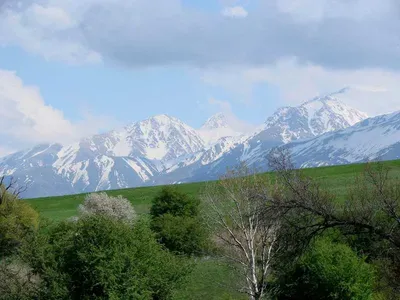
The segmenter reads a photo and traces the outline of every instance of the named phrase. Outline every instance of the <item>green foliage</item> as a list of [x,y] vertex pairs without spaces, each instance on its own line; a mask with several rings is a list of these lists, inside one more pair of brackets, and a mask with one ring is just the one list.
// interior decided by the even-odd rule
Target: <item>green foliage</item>
[[25,264],[21,262],[15,257],[8,257],[1,260],[0,263],[0,300],[21,300],[36,299],[39,282],[40,279],[37,275],[33,274],[31,269]]
[[209,235],[206,229],[198,218],[190,217],[174,216],[170,214],[166,214],[153,219],[152,228],[157,234],[160,243],[173,252],[191,255],[202,255],[209,247]]
[[25,253],[25,257],[29,264],[40,276],[42,281],[41,290],[41,298],[46,299],[170,299],[174,290],[180,285],[191,268],[188,262],[165,251],[156,241],[146,221],[139,220],[134,227],[114,219],[98,216],[92,216],[73,222],[63,222],[37,236],[31,243],[32,247]]
[[316,241],[294,266],[291,270],[282,272],[277,281],[278,293],[276,299],[280,300],[289,299],[349,299],[360,300],[373,299],[373,290],[375,278],[375,272],[373,267],[365,262],[364,259],[358,257],[356,253],[347,245],[335,243],[329,239],[324,238]]
[[161,191],[154,199],[150,211],[150,215],[154,218],[167,214],[174,216],[187,217],[194,217],[198,215],[199,211],[199,206],[200,202],[198,198],[192,197],[187,194],[181,192],[175,187],[169,186],[165,186]]
[[171,251],[175,253],[190,255],[199,255],[203,253],[207,250],[208,246],[209,235],[205,227],[198,216],[200,202],[197,198],[191,197],[173,187],[164,187],[161,191],[153,200],[153,204],[150,210],[151,218],[151,228],[157,235],[159,242]]
[[26,236],[34,231],[38,224],[39,215],[29,204],[21,201],[14,195],[5,192],[2,198],[2,201],[0,205],[0,257],[7,256],[13,253],[15,249],[19,246]]
[[[190,276],[190,282],[186,285],[182,285],[180,289],[184,289],[187,293],[182,293],[181,299],[192,299],[192,295],[195,294],[194,299],[219,299],[225,289],[232,281],[230,271],[223,268],[215,262],[199,260],[197,273]],[[304,173],[322,184],[322,186],[337,196],[337,202],[343,202],[346,198],[348,188],[354,184],[354,176],[362,172],[365,167],[363,164],[315,168],[304,170]],[[69,195],[57,197],[42,198],[26,200],[43,215],[55,220],[60,221],[77,214],[77,207],[84,201],[85,194],[79,195]],[[139,215],[146,214],[149,212],[153,199],[158,195],[164,187],[160,186],[148,187],[108,191],[107,194],[111,196],[116,196],[121,195],[131,201],[134,205],[135,209]],[[373,253],[380,254],[379,249],[375,248],[376,243],[370,243],[368,235],[366,238],[357,235],[357,240],[351,243],[356,249],[363,250],[365,254]],[[190,196],[197,196],[204,187],[204,183],[192,183],[190,184],[183,184],[176,186],[177,190]],[[393,176],[400,174],[400,160],[383,162],[392,168],[393,172]],[[41,251],[45,252],[45,247],[41,247],[37,254],[39,257]],[[369,248],[371,244],[375,247],[372,249]],[[387,267],[386,263],[383,268]]]

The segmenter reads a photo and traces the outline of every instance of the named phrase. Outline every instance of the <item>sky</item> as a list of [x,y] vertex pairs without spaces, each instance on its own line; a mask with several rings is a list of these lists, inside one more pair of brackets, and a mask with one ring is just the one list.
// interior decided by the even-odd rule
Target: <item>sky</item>
[[40,143],[54,142],[69,143],[83,137],[112,129],[159,114],[167,114],[178,118],[197,129],[211,115],[221,111],[236,118],[246,125],[259,125],[280,106],[297,105],[315,96],[330,93],[345,87],[351,87],[344,101],[372,116],[400,110],[400,1],[393,0],[152,0],[0,0],[0,127],[0,156]]

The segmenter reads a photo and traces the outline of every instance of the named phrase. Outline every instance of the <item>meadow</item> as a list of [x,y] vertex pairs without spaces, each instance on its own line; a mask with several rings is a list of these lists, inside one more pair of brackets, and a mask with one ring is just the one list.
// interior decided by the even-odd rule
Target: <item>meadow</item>
[[[184,287],[176,293],[175,299],[246,299],[246,297],[233,292],[227,293],[225,292],[233,289],[227,287],[235,283],[236,278],[235,273],[231,271],[227,265],[212,259],[203,259],[197,266]],[[319,181],[321,185],[336,195],[339,202],[345,200],[347,191],[355,181],[356,176],[362,172],[365,167],[364,163],[340,166],[313,168],[304,170],[305,174]],[[26,199],[43,217],[48,218],[57,222],[76,215],[78,206],[84,200],[85,194],[79,194],[77,195],[72,195],[31,199]],[[114,196],[121,195],[131,201],[135,208],[138,214],[148,214],[152,200],[159,191],[161,190],[162,186],[156,186],[106,191],[108,194]],[[199,196],[206,187],[206,183],[179,184],[178,187],[181,191],[194,196]],[[391,175],[396,177],[400,175],[400,160],[395,161],[390,161],[383,163],[391,168]],[[271,176],[270,172],[259,176]]]
[[[305,174],[319,181],[322,185],[333,193],[338,196],[338,199],[345,199],[346,193],[348,189],[354,182],[356,176],[362,172],[365,167],[364,163],[339,166],[304,169]],[[25,199],[44,217],[58,221],[76,215],[78,206],[82,203],[86,194],[79,194],[75,195],[71,195],[30,199]],[[114,196],[121,195],[131,201],[135,208],[138,214],[147,214],[150,208],[152,200],[155,196],[162,188],[162,186],[154,186],[152,187],[143,187],[106,191],[107,194]],[[181,191],[193,196],[197,196],[201,194],[206,185],[204,182],[196,183],[182,184],[177,186]],[[392,176],[396,176],[400,175],[400,160],[383,162],[391,168]],[[270,174],[266,173],[260,176],[270,176]]]

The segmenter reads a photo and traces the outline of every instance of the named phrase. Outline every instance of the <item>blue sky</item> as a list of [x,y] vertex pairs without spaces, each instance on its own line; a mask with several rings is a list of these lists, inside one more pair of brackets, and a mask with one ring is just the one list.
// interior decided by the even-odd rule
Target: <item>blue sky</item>
[[43,142],[70,142],[80,138],[158,114],[170,114],[196,128],[215,112],[224,111],[249,124],[260,124],[279,107],[285,105],[296,105],[319,94],[328,93],[346,86],[352,86],[352,92],[345,100],[351,105],[373,115],[400,109],[399,71],[400,67],[398,2],[394,0],[355,0],[345,1],[321,0],[317,3],[310,0],[249,0],[245,1],[215,0],[114,1],[108,0],[23,0],[18,2],[3,0],[0,4],[0,104],[3,108],[0,125],[8,130],[0,135],[0,155]]
[[[205,119],[221,109],[208,104],[209,98],[224,99],[232,99],[237,102],[232,110],[240,117],[256,123],[263,122],[268,112],[274,110],[279,104],[277,100],[263,103],[262,99],[275,98],[273,88],[268,89],[266,82],[255,88],[250,96],[236,95],[222,88],[205,84],[194,73],[182,67],[152,67],[148,69],[129,69],[111,65],[71,66],[67,64],[56,62],[48,62],[42,58],[31,55],[18,48],[1,48],[0,53],[0,64],[3,69],[15,70],[18,76],[22,78],[25,84],[38,86],[45,102],[58,109],[62,110],[67,118],[73,120],[79,119],[86,110],[91,110],[94,114],[111,115],[125,123],[144,119],[153,115],[166,113],[177,117],[195,127],[201,126]],[[252,100],[250,104],[246,102]]]

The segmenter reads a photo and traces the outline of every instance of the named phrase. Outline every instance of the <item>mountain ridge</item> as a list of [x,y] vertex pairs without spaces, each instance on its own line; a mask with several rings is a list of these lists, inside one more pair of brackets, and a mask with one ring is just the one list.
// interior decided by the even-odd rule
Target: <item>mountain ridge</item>
[[[227,167],[231,167],[244,160],[252,166],[260,166],[265,160],[265,156],[271,148],[298,141],[311,139],[330,132],[350,127],[367,117],[364,113],[351,108],[334,97],[336,92],[328,95],[316,97],[297,106],[280,108],[252,133],[246,134],[237,129],[227,115],[219,113],[209,118],[200,129],[195,129],[176,118],[164,114],[156,115],[141,121],[131,123],[122,128],[85,138],[66,147],[59,144],[44,144],[0,158],[0,175],[16,176],[19,181],[33,185],[33,191],[28,196],[45,196],[84,192],[158,184],[178,183],[214,179],[224,173]],[[55,189],[48,182],[53,182]]]

